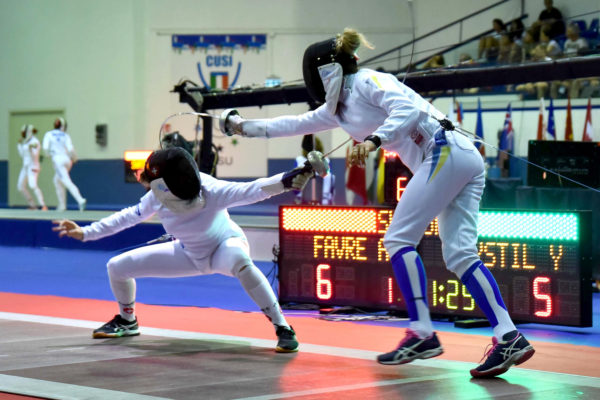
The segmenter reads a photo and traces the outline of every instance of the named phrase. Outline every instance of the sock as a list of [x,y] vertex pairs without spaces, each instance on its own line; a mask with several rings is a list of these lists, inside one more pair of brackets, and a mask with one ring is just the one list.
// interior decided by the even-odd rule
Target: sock
[[392,256],[391,261],[395,276],[407,306],[408,313],[410,318],[410,329],[416,332],[419,337],[424,338],[429,336],[433,333],[433,329],[427,302],[425,270],[421,259],[415,248],[411,246],[407,246],[402,248]]
[[132,322],[136,319],[135,314],[135,302],[132,302],[128,304],[123,304],[119,302],[119,312],[122,318],[123,318],[128,321]]
[[119,313],[121,317],[129,321],[133,321],[136,319],[135,312],[135,305],[136,283],[133,278],[126,279],[125,281],[117,280],[109,275],[110,284],[113,294],[118,302],[119,306]]
[[498,340],[502,340],[504,334],[516,330],[516,328],[509,315],[500,293],[497,283],[488,268],[484,266],[481,261],[476,261],[460,278],[463,283],[467,288],[478,306],[483,311],[493,328],[494,334]]
[[289,327],[281,310],[277,299],[267,279],[255,265],[251,264],[241,268],[241,269],[236,275],[244,289],[261,310],[274,325]]

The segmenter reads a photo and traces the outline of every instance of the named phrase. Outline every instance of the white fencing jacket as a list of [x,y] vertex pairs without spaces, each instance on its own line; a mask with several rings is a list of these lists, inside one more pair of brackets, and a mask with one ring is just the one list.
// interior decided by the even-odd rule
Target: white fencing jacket
[[114,234],[150,218],[156,214],[167,233],[171,234],[181,241],[185,250],[192,253],[194,257],[198,259],[210,256],[221,242],[231,237],[245,237],[242,230],[229,216],[227,208],[237,206],[251,204],[265,199],[284,191],[281,174],[248,182],[230,182],[217,179],[201,172],[201,195],[203,199],[203,205],[184,213],[173,213],[159,201],[152,191],[145,194],[137,205],[129,207],[91,224],[83,227],[84,241],[96,240]]
[[356,140],[361,142],[371,134],[378,136],[384,149],[398,153],[403,162],[414,172],[421,163],[425,156],[434,146],[434,134],[441,126],[434,118],[443,119],[444,115],[409,87],[399,82],[395,76],[368,69],[361,69],[355,74],[343,76],[343,83],[336,110],[326,103],[315,110],[296,116],[282,116],[269,119],[246,120],[242,125],[244,134],[250,137],[281,137],[312,133],[340,127]]

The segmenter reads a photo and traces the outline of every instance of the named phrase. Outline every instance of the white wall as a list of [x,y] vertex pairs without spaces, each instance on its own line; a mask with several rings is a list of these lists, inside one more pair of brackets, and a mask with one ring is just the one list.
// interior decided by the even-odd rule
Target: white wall
[[[361,57],[365,58],[409,40],[411,36],[412,23],[407,1],[381,0],[369,2],[362,0],[283,0],[279,1],[153,0],[2,0],[0,4],[0,47],[2,54],[0,65],[0,159],[8,159],[8,121],[10,111],[64,109],[79,157],[85,159],[120,158],[124,149],[156,147],[158,129],[163,119],[173,112],[190,110],[188,106],[179,103],[176,95],[169,92],[176,82],[171,81],[168,61],[164,57],[170,50],[170,35],[176,33],[267,33],[270,65],[264,76],[275,73],[286,81],[301,78],[301,56],[307,44],[326,38],[350,25],[364,32],[378,48],[373,52],[362,52]],[[452,0],[452,7],[448,7],[448,1],[432,0],[414,0],[416,36],[473,11],[473,0]],[[267,145],[269,158],[288,158],[296,155],[300,138],[271,140]],[[578,13],[598,8],[598,0],[554,1],[565,14]],[[306,111],[304,104],[248,110],[248,114],[268,116]],[[95,145],[94,125],[98,123],[108,123],[108,148]],[[488,29],[492,17],[464,27],[464,35]],[[324,144],[328,149],[346,139],[345,134],[337,132],[324,138]],[[501,18],[508,19],[517,15],[521,0],[516,0],[502,12]],[[526,11],[536,16],[542,8],[542,0],[527,0]],[[600,115],[595,114],[596,138],[600,138]],[[495,1],[481,0],[475,3],[479,9]]]
[[[73,140],[81,158],[107,158],[117,156],[123,147],[131,147],[139,133],[132,117],[137,99],[135,65],[135,14],[132,2],[109,0],[98,2],[70,0],[53,1],[35,0],[11,1],[0,3],[0,44],[2,51],[2,69],[0,107],[0,158],[7,159],[8,120],[10,111],[60,109],[65,110]],[[105,149],[96,146],[94,125],[102,122],[109,124],[110,145]],[[51,127],[37,127],[42,133]]]

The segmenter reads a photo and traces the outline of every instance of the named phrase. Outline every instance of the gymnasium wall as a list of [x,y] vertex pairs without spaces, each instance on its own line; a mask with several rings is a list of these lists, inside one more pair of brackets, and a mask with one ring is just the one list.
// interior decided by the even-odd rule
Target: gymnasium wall
[[[363,59],[411,39],[413,22],[417,36],[473,11],[473,2],[469,0],[454,0],[441,17],[439,11],[442,2],[438,0],[413,0],[414,14],[409,13],[408,2],[393,0],[364,1],[352,0],[330,0],[326,2],[313,0],[253,1],[236,0],[222,1],[107,0],[100,2],[88,0],[9,0],[0,2],[0,47],[3,51],[0,85],[0,167],[0,206],[7,205],[8,181],[8,153],[17,150],[8,147],[8,137],[18,132],[8,132],[10,115],[14,112],[44,110],[64,110],[80,161],[73,169],[73,178],[85,196],[100,207],[128,204],[140,191],[123,181],[121,159],[125,149],[152,149],[156,147],[158,129],[166,116],[179,111],[189,111],[189,106],[179,103],[177,95],[169,93],[174,84],[168,59],[172,34],[211,33],[266,33],[268,38],[268,69],[263,75],[277,74],[284,82],[301,78],[301,56],[308,43],[324,39],[350,25],[365,33],[376,46],[376,50],[360,52]],[[536,108],[535,102],[520,102],[514,98],[484,99],[484,121],[486,140],[495,141],[496,132],[502,125],[507,101],[513,101],[513,107]],[[264,141],[268,158],[290,164],[300,150],[300,137]],[[526,142],[536,129],[537,111],[513,112],[514,125],[518,136],[517,154],[525,155]],[[521,0],[515,0],[464,27],[464,35],[488,29],[494,16],[509,20],[520,13]],[[265,117],[306,111],[306,104],[245,109],[240,111],[250,117]],[[555,4],[567,16],[597,8],[596,0],[556,0]],[[478,98],[470,97],[461,100],[465,109],[465,127],[472,130],[475,125],[475,114],[472,110]],[[334,147],[348,137],[345,133],[335,130],[320,136],[326,149]],[[95,124],[108,124],[108,145],[104,148],[95,143]],[[526,0],[524,9],[535,19],[543,7],[543,0]],[[580,134],[583,111],[576,108],[573,112],[576,139]],[[433,102],[441,111],[448,112],[449,99],[440,99]],[[600,112],[595,108],[593,118],[596,122],[596,138],[600,138]],[[564,130],[564,115],[556,112],[557,131]],[[333,153],[334,160],[341,165],[345,149]],[[416,50],[435,47],[435,43],[420,43]],[[477,9],[492,4],[492,0],[477,1]],[[39,127],[41,134],[51,127]],[[272,163],[268,161],[267,170],[272,172]],[[560,100],[554,106],[564,106]]]

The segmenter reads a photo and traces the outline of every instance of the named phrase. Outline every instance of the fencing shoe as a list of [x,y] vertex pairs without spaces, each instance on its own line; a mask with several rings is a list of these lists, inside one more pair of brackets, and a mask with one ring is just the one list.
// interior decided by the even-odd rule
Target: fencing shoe
[[425,359],[434,357],[443,353],[443,349],[439,341],[435,332],[426,338],[421,338],[412,330],[409,327],[406,331],[406,335],[395,350],[378,356],[377,360],[380,364],[391,365],[395,365],[408,363],[416,359]]
[[518,365],[526,361],[533,356],[535,350],[522,334],[515,330],[504,334],[502,341],[498,341],[495,336],[492,339],[492,348],[484,354],[484,358],[487,357],[485,361],[477,367],[470,371],[471,375],[476,378],[489,378],[497,376],[507,371],[513,365]]
[[276,348],[276,352],[282,353],[297,352],[299,343],[298,342],[295,335],[295,332],[292,327],[289,327],[276,325],[276,333],[278,340]]
[[99,328],[93,331],[93,338],[112,338],[128,336],[136,336],[140,334],[137,319],[133,321],[129,321],[123,318],[117,313],[114,318]]

